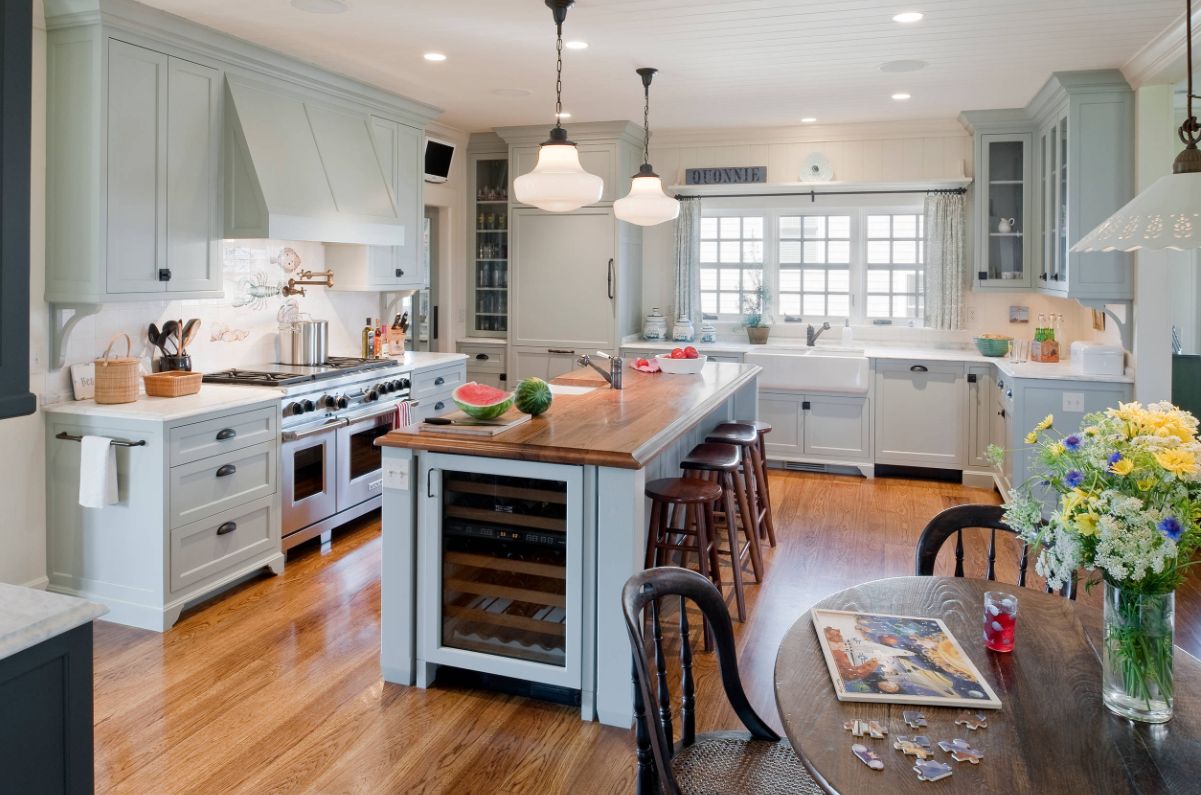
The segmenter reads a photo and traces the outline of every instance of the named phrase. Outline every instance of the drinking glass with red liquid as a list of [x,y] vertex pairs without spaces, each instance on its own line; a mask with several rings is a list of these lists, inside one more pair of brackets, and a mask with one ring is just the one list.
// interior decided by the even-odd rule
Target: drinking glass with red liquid
[[1017,597],[1005,592],[990,591],[984,595],[984,641],[988,649],[999,652],[1009,652],[1013,650],[1018,606]]

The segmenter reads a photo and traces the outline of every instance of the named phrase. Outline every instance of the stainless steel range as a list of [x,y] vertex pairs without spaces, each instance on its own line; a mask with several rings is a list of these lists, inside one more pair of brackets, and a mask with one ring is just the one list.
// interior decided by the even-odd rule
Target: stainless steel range
[[330,357],[325,365],[311,366],[269,364],[245,369],[235,369],[205,374],[205,382],[266,386],[280,391],[281,431],[282,544],[284,551],[317,535],[327,542],[333,529],[380,506],[382,485],[381,454],[373,442],[397,425],[399,406],[409,398],[411,385],[410,372],[388,359],[355,359]]

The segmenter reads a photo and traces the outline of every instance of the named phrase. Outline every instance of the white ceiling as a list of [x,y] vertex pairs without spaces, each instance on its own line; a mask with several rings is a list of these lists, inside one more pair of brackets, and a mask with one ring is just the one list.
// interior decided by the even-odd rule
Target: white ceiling
[[[652,91],[652,125],[659,129],[793,125],[807,115],[826,123],[953,117],[963,109],[1023,106],[1052,71],[1118,67],[1184,13],[1178,0],[580,0],[567,15],[565,38],[587,40],[588,50],[565,53],[564,107],[576,120],[641,119],[641,85],[633,69],[649,65],[660,69]],[[543,0],[348,0],[348,12],[326,16],[298,11],[285,0],[143,0],[165,10],[444,109],[443,123],[466,130],[553,121],[554,26]],[[881,73],[881,64],[903,58],[928,62],[921,71],[898,74]],[[926,19],[914,25],[897,25],[890,17],[903,10],[923,11]],[[518,98],[496,95],[495,89],[527,89],[532,94]],[[421,57],[428,50],[444,52],[449,60],[432,64]],[[889,98],[897,90],[912,94],[903,104]]]

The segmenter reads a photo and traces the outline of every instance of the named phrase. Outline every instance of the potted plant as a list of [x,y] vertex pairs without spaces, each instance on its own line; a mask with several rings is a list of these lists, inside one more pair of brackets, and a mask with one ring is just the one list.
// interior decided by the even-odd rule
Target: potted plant
[[768,310],[770,296],[767,288],[763,284],[760,278],[756,278],[754,285],[744,298],[744,308],[742,325],[746,330],[750,344],[767,344],[770,328],[770,318]]
[[[1138,403],[1121,404],[1118,408],[1086,415],[1082,429],[1064,436],[1054,431],[1052,415],[1040,422],[1024,441],[1035,449],[1034,478],[1011,493],[1004,520],[1038,551],[1037,570],[1053,589],[1072,582],[1079,567],[1095,574],[1085,587],[1104,582],[1103,699],[1108,709],[1126,718],[1159,724],[1171,719],[1173,702],[1174,594],[1201,543],[1201,444],[1197,439],[1198,419],[1165,401],[1144,407]],[[1044,519],[1044,503],[1030,488],[1037,483],[1059,498],[1049,518]],[[989,454],[995,462],[1004,452],[990,446]]]

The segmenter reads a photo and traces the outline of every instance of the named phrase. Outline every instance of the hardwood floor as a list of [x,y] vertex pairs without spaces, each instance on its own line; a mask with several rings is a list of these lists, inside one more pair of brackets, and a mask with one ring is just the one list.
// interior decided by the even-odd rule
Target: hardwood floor
[[[633,733],[578,720],[578,709],[486,692],[436,687],[428,691],[382,684],[379,672],[379,575],[381,542],[376,519],[340,532],[328,551],[312,546],[294,551],[282,577],[263,576],[185,613],[174,629],[162,635],[99,621],[95,633],[96,782],[98,792],[159,793],[390,793],[631,792],[633,780]],[[957,503],[996,501],[993,493],[945,483],[772,472],[779,547],[766,553],[766,583],[748,586],[749,622],[736,626],[743,679],[755,709],[778,729],[771,672],[781,637],[808,606],[830,592],[871,579],[912,574],[915,543],[925,522],[940,509]],[[697,653],[701,730],[738,727],[720,694],[712,654]],[[1195,655],[1201,654],[1201,584],[1191,583],[1178,598],[1179,644]],[[621,647],[599,663],[629,667],[629,650]],[[982,550],[969,549],[969,576],[983,571]],[[1008,557],[999,577],[1012,578],[1016,569]],[[949,550],[940,558],[939,571],[950,571]],[[1099,605],[1099,593],[1081,595],[1082,602]]]

